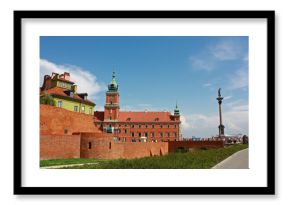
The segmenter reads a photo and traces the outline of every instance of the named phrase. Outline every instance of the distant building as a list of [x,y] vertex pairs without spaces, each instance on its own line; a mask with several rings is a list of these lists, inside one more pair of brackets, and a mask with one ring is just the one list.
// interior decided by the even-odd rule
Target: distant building
[[91,101],[87,99],[88,94],[86,93],[77,93],[77,85],[74,84],[74,82],[70,81],[70,74],[66,72],[63,73],[65,74],[52,73],[52,75],[51,76],[47,75],[44,76],[44,79],[42,87],[40,89],[40,98],[44,98],[47,95],[53,96],[52,97],[55,102],[55,106],[68,110],[81,113],[92,115],[94,114],[94,108],[95,104]]
[[192,136],[192,141],[200,141],[200,138],[196,137],[197,136]]
[[180,129],[180,123],[181,125],[180,116],[179,110],[176,104],[173,116],[170,112],[153,112],[145,111],[141,112],[129,111],[120,111],[118,85],[115,78],[115,74],[113,71],[112,79],[108,86],[108,90],[106,93],[106,103],[104,107],[104,111],[96,111],[95,114],[96,119],[95,123],[100,130],[107,133],[113,133],[117,141],[137,142],[141,141],[148,141],[152,142],[161,141],[179,141],[181,136]]

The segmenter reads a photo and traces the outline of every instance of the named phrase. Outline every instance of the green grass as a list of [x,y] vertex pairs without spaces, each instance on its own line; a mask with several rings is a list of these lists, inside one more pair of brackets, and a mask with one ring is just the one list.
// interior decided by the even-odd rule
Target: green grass
[[45,160],[41,160],[40,163],[40,167],[51,166],[60,165],[77,164],[92,163],[96,163],[104,160],[100,159],[93,159],[77,158],[72,158],[70,159],[61,159]]
[[[248,147],[248,145],[239,144],[241,145],[235,145],[224,148],[204,150],[198,150],[190,152],[182,153],[173,153],[163,156],[146,157],[137,159],[114,159],[110,160],[98,159],[75,159],[53,160],[41,160],[41,166],[46,166],[68,164],[80,164],[84,163],[85,165],[81,166],[66,167],[72,169],[207,169],[212,167],[229,156],[238,151],[244,149]],[[96,164],[85,164],[86,163],[98,163]]]

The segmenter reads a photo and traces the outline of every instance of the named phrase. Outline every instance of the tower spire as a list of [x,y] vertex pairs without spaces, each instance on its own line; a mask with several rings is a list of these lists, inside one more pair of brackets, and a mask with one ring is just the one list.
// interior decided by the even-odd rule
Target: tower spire
[[116,77],[115,72],[113,69],[112,75],[112,79],[108,86],[108,90],[111,91],[118,91],[118,85],[116,81]]
[[177,99],[176,102],[176,106],[174,110],[174,114],[175,116],[179,116],[180,114],[177,103]]

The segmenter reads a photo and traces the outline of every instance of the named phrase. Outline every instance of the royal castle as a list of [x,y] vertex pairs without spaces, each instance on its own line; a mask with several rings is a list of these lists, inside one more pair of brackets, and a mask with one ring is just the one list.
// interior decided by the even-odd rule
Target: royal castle
[[180,113],[177,104],[172,115],[170,112],[153,112],[145,111],[141,112],[129,111],[124,111],[120,110],[119,89],[114,71],[111,79],[106,92],[106,99],[103,111],[94,111],[95,103],[89,100],[87,93],[81,93],[77,92],[77,85],[70,80],[70,74],[66,72],[62,74],[54,73],[50,76],[45,74],[42,87],[40,89],[40,159],[79,158],[132,158],[159,155],[164,155],[177,149],[182,148],[209,147],[219,147],[223,146],[223,142],[205,142],[207,141],[194,142],[182,141],[180,128],[181,123],[180,118]]

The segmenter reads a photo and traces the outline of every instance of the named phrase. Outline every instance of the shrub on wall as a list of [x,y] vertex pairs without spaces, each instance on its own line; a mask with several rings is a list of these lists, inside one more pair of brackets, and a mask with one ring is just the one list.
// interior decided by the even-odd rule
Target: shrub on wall
[[48,94],[47,95],[41,96],[40,99],[40,104],[44,104],[48,105],[55,106],[55,102],[52,96]]

